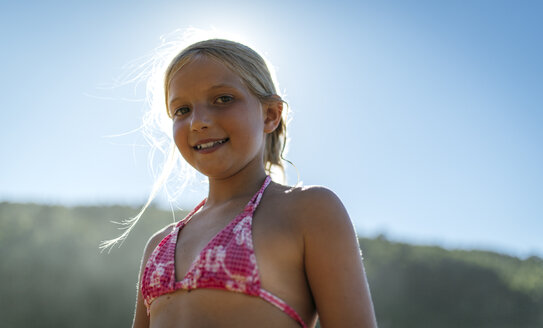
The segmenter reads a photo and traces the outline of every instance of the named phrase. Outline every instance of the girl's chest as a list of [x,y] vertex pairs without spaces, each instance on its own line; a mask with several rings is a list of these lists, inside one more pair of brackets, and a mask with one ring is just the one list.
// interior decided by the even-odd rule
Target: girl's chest
[[209,254],[216,252],[222,256],[221,260],[228,262],[234,254],[244,253],[248,256],[254,255],[259,275],[262,281],[281,279],[286,273],[302,269],[303,259],[303,239],[293,223],[279,211],[271,211],[263,207],[248,217],[225,212],[206,213],[206,215],[195,216],[185,225],[180,228],[177,237],[177,243],[175,247],[175,265],[176,281],[182,280],[197,261]]

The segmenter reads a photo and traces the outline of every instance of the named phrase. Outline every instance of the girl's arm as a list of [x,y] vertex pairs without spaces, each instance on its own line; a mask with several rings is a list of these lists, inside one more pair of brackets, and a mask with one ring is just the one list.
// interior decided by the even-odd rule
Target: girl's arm
[[[141,286],[141,278],[143,271],[144,267],[143,266],[140,272],[140,276],[138,286],[138,291],[137,295],[136,304],[135,314],[133,322],[133,328],[149,328],[149,318],[146,312],[146,308],[143,302],[143,298],[140,286]],[[146,260],[143,262],[146,263]]]
[[155,249],[162,239],[164,239],[171,230],[171,225],[158,232],[150,238],[145,248],[144,255],[143,254],[140,270],[138,286],[138,290],[136,302],[135,314],[133,322],[133,328],[148,328],[150,323],[149,317],[147,314],[147,310],[144,304],[143,300],[143,296],[141,290],[141,283],[143,275],[144,270],[149,257],[153,251]]
[[365,274],[358,242],[352,223],[344,207],[338,197],[329,190],[319,187],[314,187],[303,191],[304,195],[299,203],[303,218],[304,234],[304,256],[306,273],[319,315],[320,323],[323,328],[334,327],[354,327],[375,328],[377,325],[369,289]]

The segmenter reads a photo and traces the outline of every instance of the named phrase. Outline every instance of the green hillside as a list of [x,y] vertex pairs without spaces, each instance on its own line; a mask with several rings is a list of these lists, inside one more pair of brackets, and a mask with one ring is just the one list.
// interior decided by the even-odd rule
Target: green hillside
[[382,238],[372,239],[361,238],[360,242],[380,327],[494,327],[543,327],[543,260],[535,257],[524,260],[491,252],[455,250],[449,251],[439,247],[419,246],[390,242]]
[[[116,248],[109,254],[100,252],[97,246],[102,240],[114,237],[119,233],[109,221],[123,219],[136,214],[137,208],[115,206],[103,207],[68,207],[25,204],[0,203],[0,314],[3,327],[128,327],[131,323],[136,292],[136,284],[141,255],[146,242],[151,234],[173,220],[171,213],[151,207],[121,248]],[[524,260],[491,252],[475,251],[450,251],[438,247],[416,246],[388,241],[384,238],[370,239],[360,239],[377,316],[380,327],[543,327],[543,260],[535,257]],[[185,213],[176,213],[177,220]]]

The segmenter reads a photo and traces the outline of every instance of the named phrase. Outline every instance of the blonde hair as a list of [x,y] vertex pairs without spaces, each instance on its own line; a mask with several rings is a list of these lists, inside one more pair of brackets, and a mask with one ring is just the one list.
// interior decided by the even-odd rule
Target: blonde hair
[[[272,77],[264,59],[256,52],[252,49],[240,43],[223,39],[212,39],[198,42],[189,46],[179,53],[171,62],[166,71],[164,81],[165,99],[167,100],[169,87],[172,78],[180,69],[200,56],[207,56],[220,62],[240,77],[248,89],[263,103],[274,101],[283,101],[278,95]],[[278,167],[284,174],[284,167],[282,161],[282,155],[286,142],[286,126],[283,115],[278,126],[273,132],[267,135],[264,153],[264,158],[265,168],[268,174],[271,174],[272,166]],[[166,107],[170,116],[170,114],[167,101],[166,102]]]
[[[176,181],[178,187],[172,198],[166,187],[166,192],[170,198],[170,203],[192,181],[196,171],[184,161],[175,147],[171,133],[171,120],[167,102],[169,85],[174,74],[184,66],[200,56],[208,56],[220,62],[239,76],[250,91],[263,103],[278,101],[286,103],[278,94],[271,72],[266,62],[256,51],[240,43],[224,39],[209,39],[194,43],[180,51],[172,52],[172,48],[178,47],[178,42],[171,42],[163,44],[163,48],[158,48],[155,55],[137,67],[140,71],[129,77],[128,82],[139,82],[143,79],[147,79],[147,100],[151,109],[145,115],[143,119],[142,131],[147,140],[153,147],[150,152],[151,169],[154,174],[153,162],[157,152],[163,154],[165,161],[158,173],[147,201],[136,216],[119,222],[113,222],[123,226],[124,231],[119,237],[105,241],[100,244],[102,251],[124,241],[156,196],[159,190],[166,185],[170,179],[175,168],[179,166],[179,175],[173,177]],[[287,141],[286,136],[286,121],[287,111],[284,110],[278,128],[266,136],[266,142],[264,152],[265,169],[268,174],[286,179],[283,161],[291,162],[283,158]],[[163,132],[158,136],[154,133],[155,129]]]

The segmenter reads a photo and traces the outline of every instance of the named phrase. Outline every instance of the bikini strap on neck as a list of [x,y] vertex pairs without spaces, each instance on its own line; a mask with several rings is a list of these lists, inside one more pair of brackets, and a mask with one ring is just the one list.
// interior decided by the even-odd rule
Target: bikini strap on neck
[[263,194],[265,190],[270,183],[272,178],[268,175],[262,185],[258,192],[255,194],[247,206],[245,210],[248,212],[253,213],[256,209],[259,204]]

